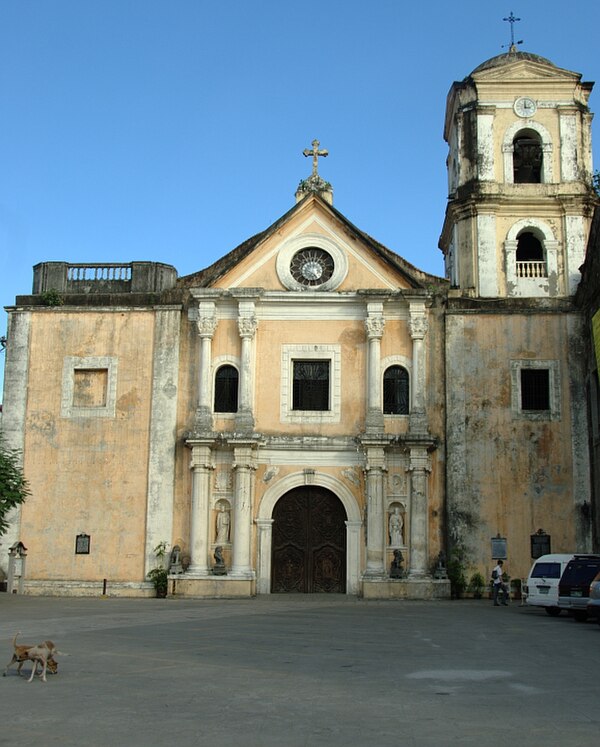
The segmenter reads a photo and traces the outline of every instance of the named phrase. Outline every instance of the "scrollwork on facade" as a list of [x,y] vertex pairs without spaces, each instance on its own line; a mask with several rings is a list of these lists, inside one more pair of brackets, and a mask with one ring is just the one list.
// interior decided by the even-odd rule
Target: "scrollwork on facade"
[[204,471],[209,472],[215,469],[214,464],[207,462],[196,462],[192,460],[190,463],[190,468],[195,471]]
[[215,472],[214,484],[215,490],[221,492],[230,491],[232,488],[232,475],[230,471],[226,469],[220,469]]
[[253,462],[238,461],[232,464],[232,469],[236,471],[254,471],[257,469],[257,465]]
[[401,474],[397,472],[391,472],[388,477],[388,489],[391,494],[400,495],[407,495],[407,480],[406,476]]

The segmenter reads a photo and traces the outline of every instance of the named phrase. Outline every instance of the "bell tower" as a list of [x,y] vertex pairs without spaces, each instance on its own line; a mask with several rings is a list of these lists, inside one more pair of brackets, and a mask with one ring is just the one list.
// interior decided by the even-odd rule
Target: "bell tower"
[[594,83],[581,82],[581,75],[558,67],[543,57],[519,50],[512,44],[509,51],[485,61],[461,82],[454,82],[448,94],[444,133],[450,149],[447,160],[449,200],[439,245],[445,256],[446,276],[462,295],[486,298],[553,298],[573,296],[579,280],[593,208],[598,200],[592,188],[591,114],[587,103]]

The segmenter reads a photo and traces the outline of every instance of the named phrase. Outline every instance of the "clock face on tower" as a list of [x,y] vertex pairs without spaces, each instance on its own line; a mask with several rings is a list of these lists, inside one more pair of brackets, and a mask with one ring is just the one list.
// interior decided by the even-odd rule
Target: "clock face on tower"
[[319,286],[326,282],[332,277],[334,270],[334,261],[330,254],[326,251],[317,247],[306,247],[295,253],[290,262],[290,273],[297,282],[305,286]]
[[517,115],[521,117],[530,117],[534,115],[537,109],[537,104],[532,98],[528,97],[521,97],[516,100],[514,104],[514,110]]

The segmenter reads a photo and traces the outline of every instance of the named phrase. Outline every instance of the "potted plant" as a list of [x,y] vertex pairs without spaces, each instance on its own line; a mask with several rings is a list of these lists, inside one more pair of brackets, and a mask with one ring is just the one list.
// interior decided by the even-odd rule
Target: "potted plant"
[[168,573],[164,564],[164,560],[166,553],[167,543],[163,540],[153,550],[159,562],[159,564],[148,572],[147,576],[153,584],[155,588],[157,598],[164,598],[167,596],[168,586]]
[[451,595],[453,599],[460,599],[467,587],[467,581],[465,573],[465,569],[466,565],[465,560],[466,553],[464,549],[461,545],[457,545],[451,551],[449,560],[447,564],[447,571],[448,577],[451,583]]
[[472,594],[474,599],[481,599],[485,588],[485,581],[481,573],[477,572],[474,572],[471,577],[469,581],[469,590]]

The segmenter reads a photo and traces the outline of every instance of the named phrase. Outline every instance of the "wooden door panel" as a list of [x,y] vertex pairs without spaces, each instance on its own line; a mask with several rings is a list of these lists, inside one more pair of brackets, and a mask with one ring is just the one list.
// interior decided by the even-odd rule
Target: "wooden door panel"
[[274,593],[299,592],[303,593],[324,592],[334,592],[341,593],[345,592],[346,536],[345,525],[346,515],[343,506],[337,497],[327,489],[312,487],[301,487],[291,491],[280,499],[276,505],[273,514],[272,559],[272,589]]

